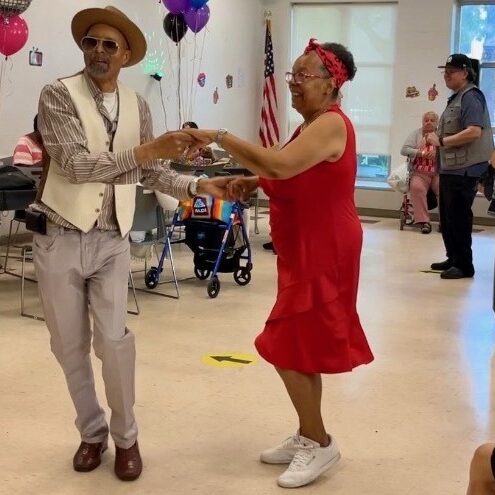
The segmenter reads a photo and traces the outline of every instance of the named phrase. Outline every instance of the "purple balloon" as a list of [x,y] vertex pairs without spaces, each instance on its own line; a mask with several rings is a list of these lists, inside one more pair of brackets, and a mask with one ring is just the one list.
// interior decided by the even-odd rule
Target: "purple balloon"
[[190,6],[190,0],[162,0],[163,5],[173,14],[176,14],[185,12]]
[[187,26],[195,33],[197,33],[205,27],[209,20],[210,14],[210,10],[208,5],[204,5],[204,6],[198,9],[191,7],[186,10],[184,14]]

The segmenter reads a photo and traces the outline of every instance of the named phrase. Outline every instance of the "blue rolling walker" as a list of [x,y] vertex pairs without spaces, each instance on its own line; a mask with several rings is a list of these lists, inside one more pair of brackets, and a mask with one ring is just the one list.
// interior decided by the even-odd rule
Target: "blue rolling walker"
[[[194,254],[194,274],[198,279],[203,280],[209,279],[207,293],[210,298],[216,298],[220,291],[221,286],[218,273],[233,273],[233,278],[238,285],[244,286],[250,283],[253,265],[251,248],[243,217],[243,206],[238,202],[233,202],[228,222],[212,219],[204,219],[192,218],[182,219],[180,210],[176,211],[167,237],[168,241],[164,246],[157,268],[153,267],[147,273],[145,279],[147,287],[151,288],[148,281],[156,286],[171,244],[185,242]],[[175,227],[185,227],[185,239],[171,242]]]

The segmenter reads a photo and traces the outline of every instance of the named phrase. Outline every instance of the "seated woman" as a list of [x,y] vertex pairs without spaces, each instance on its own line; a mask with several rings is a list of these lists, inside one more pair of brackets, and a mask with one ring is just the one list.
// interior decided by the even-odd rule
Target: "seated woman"
[[434,112],[429,111],[424,114],[422,120],[422,127],[414,131],[409,135],[401,149],[401,154],[408,157],[411,172],[410,183],[410,193],[414,214],[415,225],[420,228],[423,234],[428,234],[432,231],[427,204],[427,194],[430,188],[438,198],[439,191],[439,180],[437,160],[437,151],[435,146],[426,143],[425,135],[436,130],[438,123],[438,115]]
[[38,116],[36,115],[33,123],[34,131],[20,138],[17,143],[13,155],[13,164],[17,166],[33,166],[40,167],[42,164],[43,147],[41,137],[41,135],[38,130],[37,121]]

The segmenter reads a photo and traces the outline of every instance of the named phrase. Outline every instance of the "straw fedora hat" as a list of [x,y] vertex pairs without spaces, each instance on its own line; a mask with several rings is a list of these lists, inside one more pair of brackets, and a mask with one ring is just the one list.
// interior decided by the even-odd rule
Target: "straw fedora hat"
[[118,9],[112,6],[108,6],[104,8],[91,8],[83,10],[77,13],[72,20],[71,28],[74,39],[79,47],[82,39],[93,25],[98,24],[106,24],[120,31],[127,41],[131,52],[130,60],[123,67],[129,67],[136,64],[142,60],[146,54],[147,46],[146,40],[142,32],[137,25],[132,22],[125,14]]

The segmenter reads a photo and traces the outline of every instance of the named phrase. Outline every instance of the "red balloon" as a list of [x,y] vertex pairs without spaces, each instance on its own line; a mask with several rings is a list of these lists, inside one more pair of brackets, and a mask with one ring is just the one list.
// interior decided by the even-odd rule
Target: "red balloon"
[[26,21],[19,16],[4,17],[0,15],[0,52],[7,57],[16,53],[24,47],[28,39],[29,31]]

